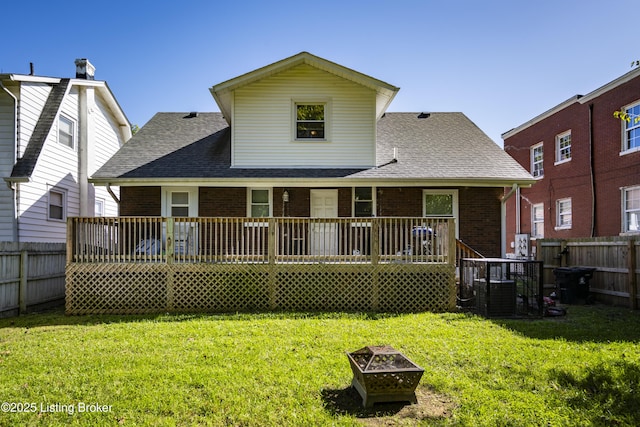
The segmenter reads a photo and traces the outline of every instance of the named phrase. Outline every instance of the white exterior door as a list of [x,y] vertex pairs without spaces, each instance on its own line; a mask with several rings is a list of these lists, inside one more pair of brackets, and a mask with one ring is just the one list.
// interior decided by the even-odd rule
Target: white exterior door
[[[310,249],[312,255],[336,255],[338,252],[338,230],[337,223],[327,222],[314,222],[311,224],[310,237]],[[338,190],[331,189],[329,190],[310,190],[310,210],[312,218],[338,218]]]
[[[163,193],[162,212],[163,216],[176,218],[174,224],[174,252],[178,255],[192,255],[197,253],[198,241],[197,223],[185,221],[180,219],[182,217],[198,217],[197,187],[165,187]],[[166,235],[166,224],[163,224],[163,235]]]

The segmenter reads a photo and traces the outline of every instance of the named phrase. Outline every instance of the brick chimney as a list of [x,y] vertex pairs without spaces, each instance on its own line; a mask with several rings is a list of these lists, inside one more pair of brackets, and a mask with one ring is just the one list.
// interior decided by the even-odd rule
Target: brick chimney
[[75,59],[76,71],[76,78],[90,80],[94,80],[95,72],[95,67],[90,63],[88,59],[85,58]]

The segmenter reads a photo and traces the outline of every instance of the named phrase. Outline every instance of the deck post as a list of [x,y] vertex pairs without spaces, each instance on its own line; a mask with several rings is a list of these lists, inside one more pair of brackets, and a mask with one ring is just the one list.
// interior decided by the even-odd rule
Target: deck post
[[276,218],[270,217],[268,221],[268,240],[267,244],[268,258],[268,283],[269,305],[272,310],[276,308],[276,282],[277,276],[275,259],[276,261],[276,228],[278,224]]
[[371,284],[372,288],[371,303],[371,309],[375,311],[379,306],[379,273],[378,267],[380,247],[380,220],[377,218],[372,218],[371,227]]
[[[174,218],[169,216],[166,220],[166,263],[171,267],[175,259],[174,236]],[[167,310],[172,310],[174,305],[174,276],[172,268],[168,268],[166,276],[166,302]]]

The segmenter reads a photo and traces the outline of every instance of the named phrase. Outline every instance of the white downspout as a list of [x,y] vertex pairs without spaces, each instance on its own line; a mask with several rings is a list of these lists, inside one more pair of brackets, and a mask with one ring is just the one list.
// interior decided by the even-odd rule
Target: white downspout
[[[13,224],[14,222],[13,231],[13,241],[20,243],[19,224],[19,183],[15,182],[11,183],[7,182],[8,187],[12,190],[13,196],[13,207],[14,213]],[[16,96],[3,85],[2,81],[0,81],[0,87],[13,99],[14,105],[14,111],[13,115],[14,121],[13,128],[14,126],[13,164],[17,163],[18,155],[18,100]]]
[[506,202],[513,194],[518,192],[519,188],[518,184],[513,184],[510,191],[502,198],[501,203],[501,251],[502,257],[506,257]]

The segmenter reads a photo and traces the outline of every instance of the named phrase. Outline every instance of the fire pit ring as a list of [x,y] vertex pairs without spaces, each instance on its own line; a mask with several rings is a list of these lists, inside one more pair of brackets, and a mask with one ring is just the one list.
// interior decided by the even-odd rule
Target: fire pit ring
[[417,403],[415,390],[423,374],[424,370],[391,346],[386,345],[382,346],[368,346],[347,354],[353,374],[352,386],[358,391],[363,400],[363,407],[368,408],[379,402],[400,402],[405,401],[413,404]]

